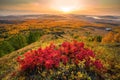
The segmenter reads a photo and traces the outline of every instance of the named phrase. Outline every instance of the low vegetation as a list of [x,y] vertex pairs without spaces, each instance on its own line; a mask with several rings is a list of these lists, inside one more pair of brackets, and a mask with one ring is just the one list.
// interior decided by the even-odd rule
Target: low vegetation
[[[102,78],[103,77],[99,74],[105,71],[104,69],[105,69],[103,65],[100,60],[98,60],[95,56],[94,52],[93,51],[89,49],[84,47],[84,43],[75,41],[73,42],[63,42],[58,48],[56,45],[52,44],[44,49],[40,48],[38,50],[34,50],[26,52],[23,56],[19,56],[17,59],[17,60],[20,65],[21,74],[26,77],[25,78],[25,79],[29,79],[30,76],[38,75],[39,79],[58,79],[92,79],[96,79],[101,80]],[[89,75],[93,73],[95,75],[91,76],[93,75]],[[33,78],[34,80],[34,77]]]

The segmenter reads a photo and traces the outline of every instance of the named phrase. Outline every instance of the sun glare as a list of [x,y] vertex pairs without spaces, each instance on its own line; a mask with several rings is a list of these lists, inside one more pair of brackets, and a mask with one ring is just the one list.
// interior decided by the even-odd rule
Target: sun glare
[[79,0],[53,0],[51,3],[51,9],[55,9],[53,10],[58,11],[61,13],[73,13],[78,10],[82,8],[81,5],[82,7],[82,5]]
[[62,6],[61,11],[65,13],[69,13],[72,12],[72,9],[68,7],[63,7]]

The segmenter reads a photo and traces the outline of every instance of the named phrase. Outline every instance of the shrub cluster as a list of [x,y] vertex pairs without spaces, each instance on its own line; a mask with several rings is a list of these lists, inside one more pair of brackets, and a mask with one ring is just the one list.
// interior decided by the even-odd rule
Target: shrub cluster
[[120,32],[116,33],[112,32],[110,32],[106,34],[102,40],[102,43],[120,43]]
[[49,46],[45,48],[44,49],[40,48],[36,50],[32,50],[27,52],[21,56],[20,55],[17,59],[18,64],[19,63],[21,71],[29,73],[31,70],[33,74],[34,73],[36,69],[38,73],[39,72],[42,72],[46,70],[48,71],[51,70],[59,69],[61,72],[60,67],[62,63],[65,66],[69,64],[69,65],[74,64],[75,66],[79,66],[79,65],[82,61],[84,65],[84,68],[88,68],[92,67],[96,70],[101,71],[103,70],[103,65],[100,60],[96,59],[95,56],[95,55],[93,51],[89,49],[84,47],[84,43],[75,41],[72,42],[64,42],[58,47],[53,44],[52,44]]

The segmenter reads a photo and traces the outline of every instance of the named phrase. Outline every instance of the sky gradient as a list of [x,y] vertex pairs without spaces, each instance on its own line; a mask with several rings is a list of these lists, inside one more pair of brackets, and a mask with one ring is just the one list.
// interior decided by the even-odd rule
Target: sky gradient
[[58,13],[65,13],[63,12],[62,12],[62,8],[68,8],[72,11],[68,13],[77,14],[81,14],[98,15],[119,15],[120,13],[120,0],[0,0],[0,15],[10,15],[27,14],[37,14],[50,13],[54,14],[52,13],[58,14],[56,13],[60,14]]

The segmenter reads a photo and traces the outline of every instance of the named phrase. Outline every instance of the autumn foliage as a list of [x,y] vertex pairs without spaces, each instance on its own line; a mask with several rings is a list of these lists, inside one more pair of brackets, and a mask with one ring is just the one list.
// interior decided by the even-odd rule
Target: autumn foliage
[[93,51],[89,49],[84,47],[84,43],[75,41],[71,42],[64,42],[58,47],[53,44],[50,45],[45,48],[44,49],[40,48],[36,50],[32,50],[27,52],[21,56],[18,57],[17,60],[20,65],[20,69],[23,71],[30,70],[32,70],[36,68],[48,70],[50,69],[59,68],[60,63],[63,63],[65,65],[69,63],[75,63],[73,64],[78,65],[81,61],[85,61],[84,62],[86,68],[89,67],[93,67],[98,70],[102,70],[103,69],[103,65],[100,60],[96,59],[95,55]]
[[110,33],[106,34],[102,40],[102,43],[115,43],[115,42],[119,43],[120,41],[120,32],[116,33],[112,32],[108,32]]

